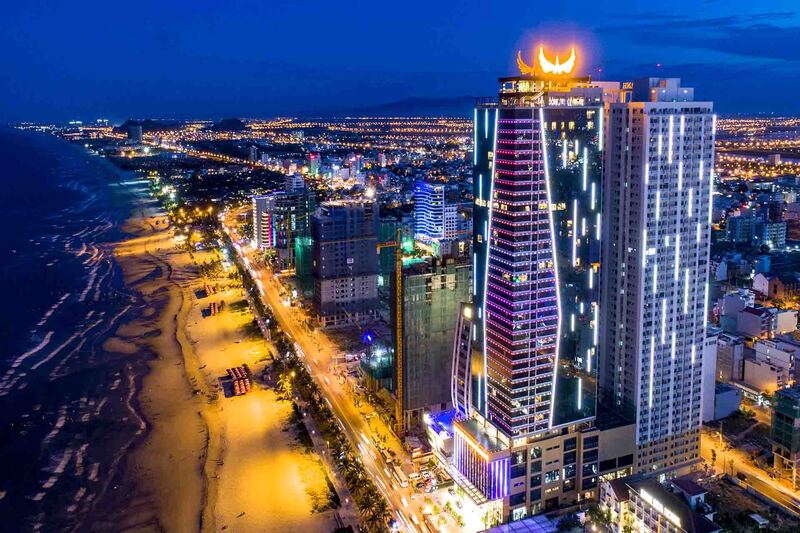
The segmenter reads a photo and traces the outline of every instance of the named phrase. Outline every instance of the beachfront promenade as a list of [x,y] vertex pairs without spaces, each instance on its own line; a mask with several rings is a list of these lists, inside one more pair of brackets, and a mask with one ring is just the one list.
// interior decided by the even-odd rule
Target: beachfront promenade
[[402,529],[406,531],[417,531],[410,517],[415,514],[418,521],[422,521],[421,498],[415,495],[412,487],[399,487],[380,457],[378,448],[374,444],[373,438],[384,442],[404,465],[406,470],[411,469],[411,462],[395,435],[375,416],[366,419],[371,409],[357,407],[347,387],[334,377],[335,357],[342,350],[322,331],[311,333],[306,326],[307,315],[298,309],[284,305],[280,299],[281,288],[280,283],[268,269],[257,268],[247,253],[246,249],[232,230],[236,225],[235,216],[223,217],[223,227],[259,287],[263,301],[270,309],[283,330],[300,348],[299,354],[304,360],[312,376],[329,403],[334,413],[370,475],[389,504]]

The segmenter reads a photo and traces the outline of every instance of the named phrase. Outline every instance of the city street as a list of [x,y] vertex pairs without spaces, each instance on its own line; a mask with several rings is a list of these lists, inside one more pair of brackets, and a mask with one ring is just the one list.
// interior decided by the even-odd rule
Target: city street
[[373,439],[386,437],[386,441],[406,467],[407,472],[412,464],[395,437],[376,416],[367,421],[354,403],[352,398],[332,372],[333,357],[340,351],[323,332],[311,333],[305,325],[306,316],[296,308],[285,305],[281,300],[279,283],[269,271],[255,269],[225,219],[224,227],[260,288],[264,303],[268,305],[284,331],[299,349],[298,354],[304,359],[311,374],[324,394],[354,448],[358,450],[365,467],[389,503],[403,529],[409,531],[420,531],[415,525],[423,520],[419,505],[421,497],[413,496],[414,491],[412,487],[403,488],[398,486],[388,467],[383,461]]
[[715,469],[735,478],[740,474],[744,475],[745,479],[741,481],[766,497],[779,503],[800,517],[800,498],[787,487],[783,485],[778,481],[769,477],[763,470],[750,464],[745,454],[735,449],[724,450],[728,447],[727,443],[720,445],[717,432],[704,431],[701,435],[701,456],[710,466],[711,462],[712,449],[716,449],[717,454]]

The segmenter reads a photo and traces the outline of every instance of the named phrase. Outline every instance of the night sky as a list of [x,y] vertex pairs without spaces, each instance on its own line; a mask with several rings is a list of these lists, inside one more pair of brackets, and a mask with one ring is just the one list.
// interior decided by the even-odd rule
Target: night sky
[[392,2],[311,0],[227,1],[184,0],[120,2],[46,0],[4,3],[0,28],[0,121],[109,118],[118,122],[129,117],[201,117],[325,114],[414,97],[442,98],[496,94],[496,77],[516,73],[515,60],[518,48],[529,58],[535,45],[542,42],[567,52],[572,42],[581,47],[581,70],[600,79],[624,80],[651,75],[683,77],[685,85],[696,87],[696,97],[715,101],[720,112],[800,114],[800,2],[796,0],[697,0],[600,2],[596,0],[551,1],[417,1]]

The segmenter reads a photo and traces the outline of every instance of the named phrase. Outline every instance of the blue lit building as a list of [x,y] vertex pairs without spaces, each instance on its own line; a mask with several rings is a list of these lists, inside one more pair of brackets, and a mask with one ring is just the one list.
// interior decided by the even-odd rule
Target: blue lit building
[[415,213],[416,217],[415,228],[415,238],[426,241],[444,238],[445,234],[444,220],[445,216],[445,184],[425,181],[418,181],[415,186]]
[[415,184],[415,238],[429,244],[455,239],[468,239],[472,221],[467,209],[468,205],[460,201],[457,197],[456,191],[448,189],[444,183],[421,180]]

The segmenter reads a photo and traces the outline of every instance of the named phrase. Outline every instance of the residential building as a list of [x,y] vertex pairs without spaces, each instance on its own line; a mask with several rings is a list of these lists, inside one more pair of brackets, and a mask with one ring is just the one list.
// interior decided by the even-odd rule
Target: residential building
[[286,175],[284,179],[284,187],[286,191],[292,191],[305,189],[306,187],[305,181],[302,175],[298,173],[292,173]]
[[141,144],[143,139],[143,129],[141,124],[130,124],[127,129],[127,138],[130,143],[135,144]]
[[699,461],[703,351],[707,335],[710,228],[713,186],[715,119],[710,102],[693,101],[693,90],[681,86],[679,80],[650,78],[634,82],[633,101],[608,104],[603,199],[603,263],[600,326],[601,331],[598,384],[601,407],[635,421],[637,450],[635,472],[664,471],[670,475],[689,469]]
[[315,280],[314,307],[322,327],[334,327],[364,322],[375,316],[378,301],[377,288],[378,267],[377,240],[378,206],[373,202],[358,200],[336,200],[322,203],[312,218],[311,235],[313,240],[312,251],[312,272]]
[[798,320],[798,311],[794,309],[783,309],[769,308],[773,315],[773,335],[777,336],[780,335],[791,333],[797,330]]
[[744,362],[744,384],[753,389],[762,393],[772,393],[779,389],[792,385],[791,372],[790,368],[784,366],[777,362],[771,362],[760,360],[754,360],[746,359]]
[[721,382],[740,381],[744,379],[744,341],[741,337],[722,332],[717,339],[716,380]]
[[[753,291],[757,292],[763,296],[768,296],[770,293],[769,284],[769,280],[770,276],[765,273],[756,273],[753,278],[752,287]],[[751,307],[755,304],[752,304]]]
[[739,288],[735,291],[728,293],[719,300],[714,309],[715,314],[718,318],[720,327],[725,331],[729,333],[736,333],[738,330],[738,316],[739,312],[746,308],[755,306],[755,295],[753,291]]
[[728,293],[720,300],[721,316],[734,315],[746,307],[751,307],[755,306],[755,296],[754,292],[748,289],[740,288]]
[[604,481],[600,490],[600,507],[611,512],[611,521],[609,528],[612,533],[622,533],[626,531],[633,531],[639,533],[715,533],[723,531],[713,520],[714,513],[711,508],[705,501],[706,490],[689,479],[679,478],[665,484],[659,483],[656,479],[639,476],[633,476],[625,478]]
[[756,220],[751,216],[733,216],[726,219],[726,228],[727,238],[730,242],[741,243],[751,243],[754,236],[754,229]]
[[776,391],[773,405],[771,431],[775,468],[790,473],[794,489],[800,488],[800,386],[787,389]]
[[784,221],[757,221],[754,225],[752,242],[753,246],[760,246],[765,245],[771,250],[783,250],[786,246],[786,241],[787,223]]
[[[796,274],[791,273],[769,276],[764,276],[758,273],[754,278],[754,288],[760,292],[767,298],[772,298],[785,299],[797,295],[800,290],[800,280]],[[756,289],[756,283],[759,288]]]
[[713,412],[710,417],[706,417],[705,412],[703,422],[705,423],[710,421],[723,419],[737,412],[741,405],[742,391],[739,387],[726,383],[718,383],[715,388]]
[[792,202],[787,202],[783,216],[784,220],[791,221],[795,221],[800,220],[800,204],[796,200]]
[[773,317],[767,308],[759,306],[757,307],[746,307],[737,313],[737,331],[739,334],[757,338],[769,338],[772,333],[772,323]]
[[702,353],[701,406],[701,422],[713,417],[715,397],[716,375],[718,348],[718,338],[722,332],[720,328],[712,327],[707,328],[707,334]]
[[775,308],[759,307],[747,307],[738,312],[737,317],[737,330],[740,334],[755,338],[769,339],[781,334],[790,333],[797,329],[797,311],[793,309],[780,310]]
[[792,342],[788,342],[779,338],[768,340],[758,340],[754,342],[753,347],[755,360],[783,367],[789,371],[789,381],[796,381],[800,367],[800,346],[796,341]]
[[271,249],[276,252],[277,266],[282,269],[295,267],[295,238],[299,236],[306,237],[310,235],[310,218],[315,209],[315,198],[313,192],[301,187],[278,191],[265,195],[256,196],[252,197],[253,213],[253,229],[255,246],[262,250]]

